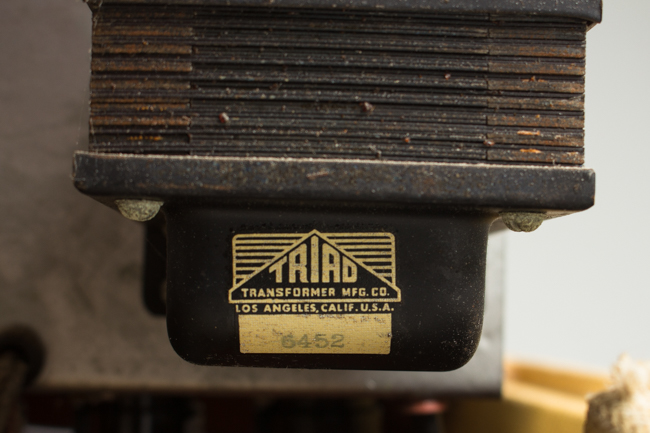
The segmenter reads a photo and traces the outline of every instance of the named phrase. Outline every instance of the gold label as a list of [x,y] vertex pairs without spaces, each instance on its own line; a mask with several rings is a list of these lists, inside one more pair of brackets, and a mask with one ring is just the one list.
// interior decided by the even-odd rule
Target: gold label
[[233,285],[228,295],[238,317],[241,353],[390,354],[392,313],[401,301],[401,290],[396,286],[395,239],[391,233],[321,233],[315,230],[309,233],[297,234],[268,233],[260,234],[238,234],[233,239]]
[[391,339],[391,314],[366,315],[358,314],[326,315],[307,314],[303,315],[239,315],[240,339],[240,352],[245,353],[262,353],[351,354],[389,354]]

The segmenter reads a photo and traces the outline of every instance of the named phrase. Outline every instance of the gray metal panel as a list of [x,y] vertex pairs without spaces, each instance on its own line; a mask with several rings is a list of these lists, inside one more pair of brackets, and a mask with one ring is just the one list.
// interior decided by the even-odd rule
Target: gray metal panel
[[101,4],[118,3],[163,4],[194,4],[242,6],[309,8],[372,9],[376,10],[413,11],[424,11],[434,13],[463,14],[507,14],[524,15],[529,14],[582,19],[592,22],[600,22],[602,17],[602,0],[451,0],[302,0],[151,0],[89,0],[90,7],[96,7]]

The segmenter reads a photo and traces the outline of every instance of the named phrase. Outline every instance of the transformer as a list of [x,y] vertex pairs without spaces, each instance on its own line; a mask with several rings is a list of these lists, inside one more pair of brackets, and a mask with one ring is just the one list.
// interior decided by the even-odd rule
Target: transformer
[[170,342],[182,359],[202,365],[370,370],[441,371],[457,369],[469,361],[478,346],[483,322],[487,238],[491,225],[500,218],[512,230],[533,231],[546,219],[588,209],[594,203],[595,175],[584,166],[584,105],[585,33],[601,17],[601,1],[416,1],[370,0],[359,2],[312,0],[90,0],[93,13],[90,143],[88,151],[75,152],[74,183],[79,190],[136,221],[148,221],[147,235],[159,258],[148,255],[144,295],[150,309],[166,314]]

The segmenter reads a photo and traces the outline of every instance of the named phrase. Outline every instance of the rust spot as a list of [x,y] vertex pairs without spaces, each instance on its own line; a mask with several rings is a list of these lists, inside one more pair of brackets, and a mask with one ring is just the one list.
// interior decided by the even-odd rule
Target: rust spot
[[551,63],[535,61],[521,62],[514,62],[503,60],[489,60],[489,72],[494,73],[514,73],[525,74],[548,75],[565,75],[584,76],[585,72],[584,62],[580,61],[560,61]]
[[[572,115],[571,116],[543,115],[538,114],[534,115],[524,114],[498,114],[496,115],[488,115],[488,125],[503,126],[535,127],[544,128],[563,128],[582,129],[584,126],[584,117]],[[528,135],[526,134],[517,134],[520,135]]]
[[402,140],[406,143],[410,143],[411,139],[408,137],[406,137]]
[[189,108],[189,104],[154,104],[152,105],[147,105],[127,106],[122,108],[133,108],[139,111],[167,111],[181,109],[185,109]]
[[94,59],[91,64],[91,68],[93,72],[150,72],[154,71],[163,72],[192,72],[192,64],[188,61],[171,61],[156,59],[122,60],[112,60]]
[[162,44],[151,44],[143,40],[141,44],[129,44],[93,45],[93,54],[165,54],[188,55],[192,54],[192,47],[188,45]]
[[536,91],[537,92],[545,91],[557,93],[572,93],[579,94],[584,93],[584,84],[580,82],[557,80],[550,81],[539,79],[533,82],[528,79],[518,79],[488,78],[488,88],[492,90]]
[[94,98],[91,105],[102,104],[163,104],[167,103],[182,104],[189,104],[189,101],[187,99],[165,98],[157,98]]
[[518,151],[525,153],[530,153],[541,154],[542,152],[536,149],[521,149]]
[[444,80],[448,80],[451,79],[452,75],[449,73],[445,73],[444,78],[446,79]]
[[230,118],[227,113],[223,112],[221,113],[220,113],[218,117],[220,122],[224,124],[229,123],[230,119]]
[[490,55],[506,56],[529,57],[545,57],[562,58],[581,59],[585,57],[585,49],[581,46],[574,47],[570,46],[555,46],[548,44],[527,44],[523,45],[515,44],[493,44],[490,49]]
[[540,136],[542,132],[538,131],[533,131],[519,130],[521,131],[517,131],[517,135],[526,136]]
[[575,147],[584,147],[584,139],[582,131],[576,130],[571,132],[550,135],[542,133],[540,136],[525,136],[517,135],[510,131],[499,131],[487,134],[487,138],[500,143],[509,144],[516,144],[528,146],[552,146]]
[[146,136],[141,135],[137,136],[131,136],[127,137],[127,140],[132,141],[160,141],[164,138],[163,137],[158,135],[156,136]]
[[523,98],[503,97],[488,97],[488,108],[505,109],[507,108],[523,110],[555,110],[584,112],[584,99],[582,95],[577,95],[572,97],[555,99],[536,97]]
[[92,103],[91,106],[93,110],[108,110],[117,108],[130,110],[141,111],[161,112],[168,111],[187,109],[189,108],[189,104],[122,104],[118,105],[112,104],[102,104]]
[[486,140],[482,143],[486,146],[491,147],[495,145],[495,142],[491,140]]
[[546,83],[547,81],[545,80],[536,78],[536,76],[533,76],[529,79],[525,79],[521,81],[525,82],[534,83],[538,82],[541,83]]
[[106,80],[92,79],[90,85],[91,89],[111,89],[115,90],[130,89],[150,89],[173,90],[190,90],[190,82],[184,82],[160,80]]
[[94,116],[90,119],[93,126],[129,126],[133,125],[138,126],[189,126],[191,122],[190,118],[186,116],[178,117],[142,117],[120,116]]

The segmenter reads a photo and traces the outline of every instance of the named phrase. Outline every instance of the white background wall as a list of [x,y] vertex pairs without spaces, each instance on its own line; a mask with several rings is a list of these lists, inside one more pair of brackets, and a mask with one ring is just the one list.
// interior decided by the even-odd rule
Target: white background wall
[[539,230],[531,234],[510,233],[507,240],[505,342],[506,353],[516,357],[607,369],[624,350],[636,357],[650,359],[650,169],[650,52],[650,0],[605,0],[603,22],[588,32],[587,45],[586,127],[586,166],[596,170],[596,206],[583,213],[545,222]]

